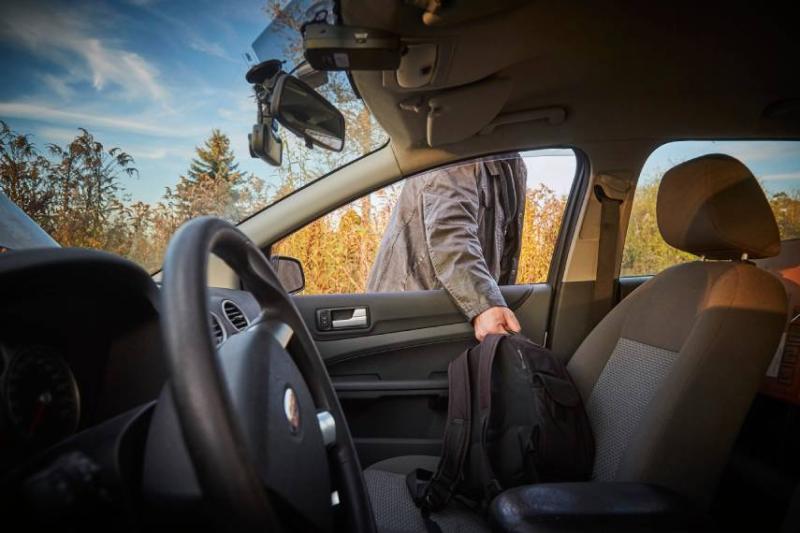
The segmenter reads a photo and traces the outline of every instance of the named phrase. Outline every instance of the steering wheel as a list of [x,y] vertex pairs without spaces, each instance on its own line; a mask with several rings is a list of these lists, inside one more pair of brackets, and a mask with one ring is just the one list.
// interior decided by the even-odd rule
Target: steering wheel
[[[375,525],[359,462],[342,410],[315,344],[294,303],[283,288],[267,258],[243,233],[226,221],[212,217],[201,217],[184,224],[175,234],[168,247],[163,272],[161,321],[171,380],[171,393],[186,448],[204,499],[212,503],[230,530],[243,531],[322,530],[375,531]],[[215,349],[209,325],[207,299],[207,265],[210,252],[218,256],[232,268],[260,305],[261,313],[246,330],[232,336]]]

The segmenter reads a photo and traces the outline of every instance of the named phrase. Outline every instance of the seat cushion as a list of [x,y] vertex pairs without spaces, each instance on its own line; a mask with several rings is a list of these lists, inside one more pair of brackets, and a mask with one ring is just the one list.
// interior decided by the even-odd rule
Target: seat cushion
[[408,455],[402,456],[394,457],[375,463],[367,468],[367,470],[378,470],[405,475],[418,468],[427,470],[432,472],[436,471],[438,465],[439,457],[430,455]]
[[[366,486],[369,493],[378,531],[382,533],[405,533],[418,532],[425,533],[427,530],[420,511],[413,502],[406,485],[406,474],[417,468],[434,471],[438,462],[438,456],[401,456],[376,463],[365,470],[364,475]],[[483,533],[489,531],[488,525],[481,516],[457,501],[452,501],[444,510],[430,514],[432,518],[444,533]]]

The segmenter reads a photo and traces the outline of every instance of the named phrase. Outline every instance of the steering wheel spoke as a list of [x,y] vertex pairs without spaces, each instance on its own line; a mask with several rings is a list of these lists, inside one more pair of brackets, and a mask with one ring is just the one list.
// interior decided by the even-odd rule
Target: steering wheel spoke
[[277,319],[263,318],[259,320],[269,331],[282,348],[286,349],[294,335],[294,330],[286,323]]

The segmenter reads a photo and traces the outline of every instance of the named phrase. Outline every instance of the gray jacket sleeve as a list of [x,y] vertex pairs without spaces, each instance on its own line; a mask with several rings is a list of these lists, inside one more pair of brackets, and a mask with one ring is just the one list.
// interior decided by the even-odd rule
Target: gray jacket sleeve
[[487,267],[478,234],[478,219],[480,196],[477,177],[473,165],[465,165],[441,171],[435,171],[426,176],[426,183],[422,190],[421,199],[426,242],[430,259],[439,282],[448,292],[463,313],[470,320],[492,306],[507,306],[495,280]]

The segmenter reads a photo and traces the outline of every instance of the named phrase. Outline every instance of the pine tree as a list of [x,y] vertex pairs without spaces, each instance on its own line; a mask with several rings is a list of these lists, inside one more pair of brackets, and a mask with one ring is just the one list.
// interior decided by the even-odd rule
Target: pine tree
[[218,130],[214,129],[204,145],[196,148],[196,157],[192,161],[186,175],[180,177],[174,189],[167,189],[165,199],[175,211],[178,219],[184,221],[197,216],[209,214],[219,216],[235,222],[241,218],[239,202],[246,176],[239,170],[230,146],[230,141],[227,135]]
[[188,178],[196,182],[203,180],[205,176],[210,176],[217,180],[223,181],[233,185],[239,184],[242,179],[242,173],[238,171],[238,165],[235,161],[235,157],[230,147],[230,139],[218,129],[214,129],[209,138],[205,141],[204,146],[196,148],[198,158],[192,160],[188,173]]

